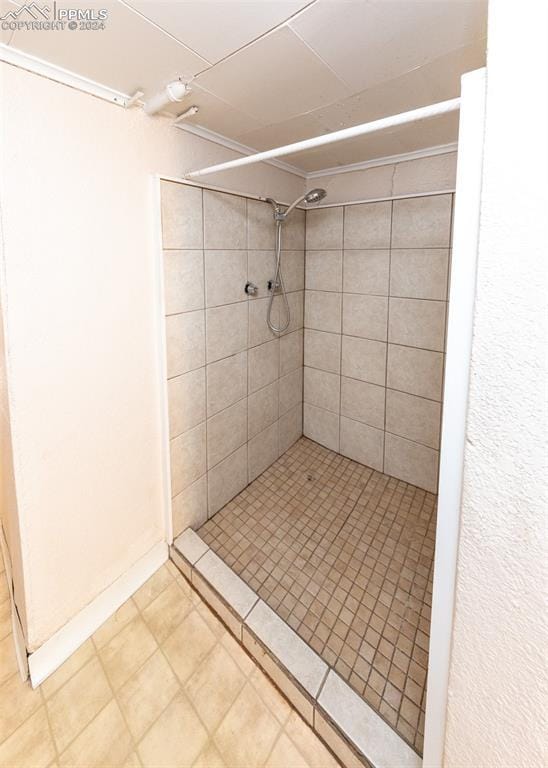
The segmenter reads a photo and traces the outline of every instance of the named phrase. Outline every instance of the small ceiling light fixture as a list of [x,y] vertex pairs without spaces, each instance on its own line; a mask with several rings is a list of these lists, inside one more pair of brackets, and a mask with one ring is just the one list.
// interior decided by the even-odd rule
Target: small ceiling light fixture
[[188,85],[181,80],[175,80],[167,85],[163,90],[149,99],[144,105],[144,110],[146,114],[153,115],[160,111],[171,103],[180,102],[187,96],[191,89]]

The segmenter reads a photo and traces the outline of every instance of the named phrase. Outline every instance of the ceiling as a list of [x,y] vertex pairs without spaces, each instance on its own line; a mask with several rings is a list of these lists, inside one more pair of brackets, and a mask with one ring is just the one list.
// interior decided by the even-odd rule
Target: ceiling
[[[108,18],[102,31],[28,31],[2,32],[2,42],[129,95],[141,89],[148,98],[177,76],[191,82],[192,94],[172,110],[176,115],[195,103],[200,111],[188,121],[259,151],[460,95],[460,75],[485,64],[487,0],[170,0],[133,0],[98,2],[58,2],[57,7],[108,9]],[[286,157],[286,161],[307,172],[423,149],[456,141],[458,118],[455,113]],[[19,5],[9,0],[0,0],[1,15]]]

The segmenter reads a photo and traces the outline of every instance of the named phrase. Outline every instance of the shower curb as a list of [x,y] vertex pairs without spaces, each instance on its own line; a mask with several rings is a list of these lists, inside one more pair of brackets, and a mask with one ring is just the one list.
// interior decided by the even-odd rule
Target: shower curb
[[348,768],[421,768],[422,760],[348,684],[330,667],[228,566],[208,546],[192,529],[186,529],[170,548],[170,558],[185,577],[220,618],[243,648],[247,651],[340,762]]

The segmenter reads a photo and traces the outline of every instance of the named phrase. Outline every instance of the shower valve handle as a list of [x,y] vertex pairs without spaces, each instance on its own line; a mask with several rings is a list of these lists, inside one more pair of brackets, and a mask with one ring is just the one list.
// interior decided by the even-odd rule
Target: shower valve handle
[[253,283],[248,281],[245,286],[244,290],[245,290],[246,294],[253,296],[257,295],[258,289],[257,285],[253,284]]

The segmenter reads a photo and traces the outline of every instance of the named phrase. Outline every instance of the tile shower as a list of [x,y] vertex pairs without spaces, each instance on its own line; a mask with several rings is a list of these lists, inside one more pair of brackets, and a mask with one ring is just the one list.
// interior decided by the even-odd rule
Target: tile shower
[[[266,327],[267,283],[274,270],[274,225],[271,206],[263,202],[164,180],[161,187],[167,370],[174,535],[193,527],[206,544],[402,737],[420,754],[422,749],[432,577],[451,232],[452,194],[444,194],[294,212],[284,229],[283,269],[292,318],[288,331],[278,337]],[[243,289],[248,280],[259,286],[257,297],[248,297]]]

